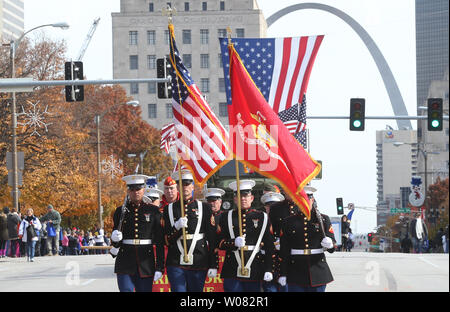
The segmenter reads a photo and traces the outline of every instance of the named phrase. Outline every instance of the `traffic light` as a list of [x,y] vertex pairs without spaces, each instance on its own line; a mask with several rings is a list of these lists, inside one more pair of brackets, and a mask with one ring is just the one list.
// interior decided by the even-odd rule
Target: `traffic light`
[[353,131],[364,131],[365,121],[365,99],[359,98],[352,98],[350,102],[350,130]]
[[[171,62],[170,61],[166,56],[165,58],[161,58],[157,59],[157,78],[165,78],[172,74],[173,71]],[[163,83],[159,82],[157,85],[158,93],[158,98],[171,98],[172,96],[172,91],[171,82],[167,83]]]
[[443,129],[443,102],[442,98],[429,98],[428,101],[428,119],[427,117],[428,123],[428,131],[442,131]]
[[372,242],[373,237],[373,233],[368,233],[367,237],[368,241],[368,242]]
[[344,214],[343,199],[341,198],[336,198],[337,212],[338,215],[340,215]]
[[[83,63],[79,61],[71,62],[65,62],[65,80],[84,80],[83,73]],[[80,101],[84,101],[84,85],[65,85],[66,100],[67,102]]]

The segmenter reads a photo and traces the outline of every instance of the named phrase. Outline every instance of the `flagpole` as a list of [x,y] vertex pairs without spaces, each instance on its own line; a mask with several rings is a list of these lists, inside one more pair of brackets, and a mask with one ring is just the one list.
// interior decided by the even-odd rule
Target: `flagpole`
[[[237,189],[237,196],[238,214],[239,232],[239,236],[243,236],[242,221],[242,209],[241,205],[240,188],[240,184],[239,163],[237,159],[237,158],[235,158],[236,173]],[[244,246],[240,248],[241,261],[241,273],[244,277],[245,276],[247,275],[247,271],[245,267],[244,251],[246,246]]]
[[[240,186],[239,161],[238,163],[238,161],[236,157],[235,158],[236,175],[237,189],[237,196],[238,214],[239,236],[243,237],[242,218],[242,209],[241,205]],[[248,275],[248,271],[245,267],[244,251],[246,248],[246,246],[244,246],[240,248],[241,267],[241,274],[242,276],[246,276]],[[228,44],[230,47],[232,45],[231,38],[231,28],[227,26],[227,30]],[[230,57],[231,59],[231,54]]]
[[[185,216],[184,201],[182,181],[182,177],[181,164],[180,157],[178,154],[178,169],[179,187],[180,201],[181,217],[184,218]],[[189,258],[187,252],[186,228],[182,227],[183,245],[183,249],[184,253],[183,258],[185,263],[189,263]],[[171,23],[172,25],[172,17],[175,12],[169,5],[168,8],[164,10],[163,8],[163,15],[168,15],[168,19],[169,27]],[[178,86],[179,99],[181,99],[180,89]],[[174,59],[173,55],[171,59]],[[178,80],[177,78],[177,82],[178,84]]]

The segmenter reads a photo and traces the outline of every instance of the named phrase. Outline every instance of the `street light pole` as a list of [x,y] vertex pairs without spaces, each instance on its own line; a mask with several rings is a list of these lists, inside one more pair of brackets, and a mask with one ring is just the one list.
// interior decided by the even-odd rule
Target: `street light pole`
[[[97,197],[98,213],[98,221],[100,228],[103,228],[103,220],[102,216],[103,214],[103,210],[101,196],[101,151],[100,130],[100,126],[101,118],[113,109],[122,104],[123,103],[119,103],[113,106],[112,106],[106,111],[102,114],[95,114],[96,131],[97,141],[96,143],[97,147],[97,193],[98,199]],[[139,106],[139,101],[130,101],[125,104],[135,107]]]
[[[17,125],[16,102],[16,92],[12,91],[12,103],[11,107],[12,123],[12,161],[13,179],[12,188],[13,206],[18,213],[19,211],[19,207],[18,172],[17,147]],[[11,78],[14,79],[15,77],[15,54],[16,50],[24,36],[30,32],[36,29],[49,26],[54,27],[58,27],[64,29],[70,28],[67,23],[56,23],[54,24],[47,24],[38,26],[31,29],[24,33],[15,41],[11,40],[9,44],[10,48],[10,56],[11,74]]]

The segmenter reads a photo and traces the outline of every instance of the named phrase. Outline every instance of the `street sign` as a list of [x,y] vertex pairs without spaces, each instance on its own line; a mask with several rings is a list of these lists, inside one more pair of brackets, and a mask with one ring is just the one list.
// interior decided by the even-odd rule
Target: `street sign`
[[[23,179],[22,176],[22,171],[17,171],[17,182],[18,186],[22,186]],[[10,171],[8,173],[8,185],[12,187],[13,187],[13,173],[14,172]]]
[[[19,152],[21,151],[17,152],[17,164],[18,170],[24,170],[24,152]],[[11,152],[7,152],[6,157],[7,170],[10,171],[14,170],[13,169],[12,153]]]
[[404,213],[410,213],[411,211],[411,209],[409,208],[391,208],[390,211],[391,214]]
[[348,203],[348,207],[346,207],[350,210],[354,209],[354,203]]

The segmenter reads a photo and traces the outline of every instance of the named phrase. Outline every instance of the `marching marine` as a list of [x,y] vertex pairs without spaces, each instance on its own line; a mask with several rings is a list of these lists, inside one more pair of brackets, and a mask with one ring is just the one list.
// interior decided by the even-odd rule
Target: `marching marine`
[[216,224],[219,224],[220,216],[222,215],[223,211],[221,210],[222,202],[222,197],[225,193],[225,191],[219,188],[208,188],[205,195],[207,202],[212,205],[211,206],[212,212],[215,219]]
[[268,215],[272,226],[272,234],[274,237],[275,250],[273,259],[274,263],[274,279],[269,282],[263,282],[263,288],[264,292],[287,292],[287,286],[280,286],[277,282],[279,276],[280,266],[279,256],[280,244],[280,237],[279,235],[281,226],[281,222],[284,218],[289,216],[293,208],[290,204],[285,201],[285,197],[280,193],[272,191],[266,191],[261,198],[261,203],[263,204],[264,210]]
[[153,281],[160,279],[164,270],[164,247],[163,230],[161,224],[161,215],[157,206],[152,205],[149,201],[144,198],[144,194],[145,182],[148,177],[144,175],[130,175],[123,178],[127,185],[127,194],[124,204],[116,209],[113,218],[114,224],[111,238],[114,248],[111,249],[111,254],[116,257],[114,272],[117,274],[117,280],[120,292],[139,292],[144,291],[148,292],[152,291]]
[[[218,264],[218,255],[215,249],[217,242],[216,226],[215,221],[210,204],[193,199],[193,195],[194,187],[192,174],[188,171],[182,171],[182,191],[184,208],[184,218],[182,216],[180,199],[164,207],[164,231],[166,243],[168,246],[168,250],[166,262],[167,274],[172,292],[202,292],[205,282],[206,276],[214,278],[217,274]],[[173,174],[175,180],[179,182],[178,171]],[[184,244],[184,239],[186,242],[186,247]],[[183,228],[185,232],[183,236]]]
[[254,199],[252,193],[252,189],[255,185],[255,181],[251,180],[242,180],[239,187],[240,193],[240,198],[237,197],[237,182],[230,183],[229,187],[233,190],[235,195],[234,200],[237,205],[240,199],[242,211],[242,236],[240,236],[239,225],[239,212],[235,209],[222,214],[218,231],[220,235],[219,249],[226,251],[224,262],[222,269],[221,276],[224,280],[224,292],[261,292],[261,281],[270,282],[273,278],[272,270],[273,268],[272,258],[274,251],[274,239],[270,232],[270,222],[266,213],[252,208],[251,205]]
[[313,194],[316,188],[305,186],[305,190],[310,200],[311,206],[311,216],[310,220],[300,211],[286,218],[282,222],[280,236],[281,276],[278,282],[283,286],[288,284],[288,292],[321,292],[325,291],[326,285],[334,280],[326,260],[324,251],[334,252],[335,248],[334,244],[335,240],[331,222],[328,216],[321,214],[318,210]]

